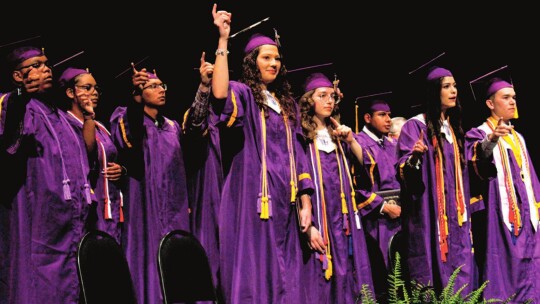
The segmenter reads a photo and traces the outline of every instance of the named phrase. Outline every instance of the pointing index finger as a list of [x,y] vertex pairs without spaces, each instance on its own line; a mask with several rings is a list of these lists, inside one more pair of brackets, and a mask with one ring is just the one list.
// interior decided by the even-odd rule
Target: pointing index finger
[[339,122],[332,117],[329,117],[331,121],[334,126],[334,127],[338,128],[340,126]]
[[203,51],[200,59],[201,63],[202,66],[206,61],[205,60],[205,52]]

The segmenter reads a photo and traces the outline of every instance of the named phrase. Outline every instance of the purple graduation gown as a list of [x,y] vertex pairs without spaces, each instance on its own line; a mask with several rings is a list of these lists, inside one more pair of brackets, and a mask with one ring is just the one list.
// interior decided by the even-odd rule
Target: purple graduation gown
[[[96,229],[106,232],[115,238],[120,244],[121,238],[122,223],[120,222],[121,212],[122,196],[119,183],[110,181],[104,178],[102,171],[106,167],[108,162],[117,162],[118,152],[109,132],[104,125],[95,120],[96,127],[97,151],[97,159],[91,166],[90,179],[95,201],[97,202],[96,207],[96,219],[92,226]],[[68,112],[71,123],[82,132],[83,122]],[[105,219],[105,212],[110,213],[110,219]],[[110,210],[106,210],[106,201],[109,202]]]
[[[0,234],[9,234],[0,236],[0,246],[8,248],[7,257],[2,257],[2,266],[0,278],[6,278],[5,285],[1,285],[0,303],[78,303],[80,289],[77,268],[76,254],[79,242],[85,233],[85,224],[90,208],[88,180],[89,167],[82,135],[79,130],[73,128],[67,120],[67,114],[60,110],[51,108],[37,99],[31,99],[26,106],[22,123],[22,131],[19,144],[8,149],[8,159],[16,162],[15,167],[26,171],[21,174],[22,179],[15,196],[3,212],[8,211],[9,231],[0,230]],[[0,136],[4,135],[4,124],[6,116],[9,112],[8,105],[4,101],[1,112]],[[65,179],[69,182],[64,185]]]
[[[290,166],[285,125],[282,115],[271,109],[265,111],[267,115],[266,124],[268,179],[268,187],[271,198],[272,216],[268,219],[261,219],[257,210],[258,196],[261,191],[261,162],[262,144],[260,111],[248,86],[231,80],[227,100],[218,101],[215,107],[223,125],[220,131],[220,139],[223,156],[227,153],[228,160],[224,182],[220,207],[219,228],[220,250],[220,276],[225,300],[227,304],[254,303],[306,303],[306,290],[301,285],[311,278],[301,275],[302,263],[302,256],[296,207],[291,203]],[[305,154],[299,153],[301,146],[296,146],[297,174],[307,173]],[[300,145],[295,134],[302,134],[298,120],[296,124],[290,123],[294,145]],[[298,181],[298,188],[300,192],[312,189],[311,179],[306,178]]]
[[[194,134],[190,134],[185,125],[183,129],[187,134],[185,138],[191,142],[189,146],[185,147],[185,156],[186,160],[187,181],[191,214],[191,226],[192,232],[197,238],[205,249],[209,261],[213,276],[214,285],[219,289],[218,285],[219,281],[218,275],[219,271],[219,248],[218,227],[219,205],[221,197],[221,190],[223,183],[223,173],[221,163],[221,156],[219,140],[219,132],[217,126],[217,116],[210,110],[207,118]],[[191,109],[184,123],[190,124]]]
[[[448,231],[448,248],[447,261],[443,262],[441,258],[438,233],[438,205],[436,195],[435,163],[434,148],[431,141],[427,139],[427,128],[424,122],[415,117],[408,120],[403,126],[398,142],[398,174],[403,177],[401,190],[406,192],[402,202],[402,229],[405,234],[407,249],[405,257],[411,279],[425,285],[429,284],[434,286],[436,291],[440,292],[447,284],[448,280],[455,269],[463,265],[455,282],[456,289],[468,284],[461,294],[467,294],[475,288],[475,268],[471,238],[469,181],[467,166],[463,170],[464,201],[467,212],[467,218],[460,227],[457,218],[454,154],[452,145],[445,141],[443,145],[445,158],[444,169],[444,177],[446,200],[446,208]],[[423,129],[424,142],[428,147],[428,151],[424,154],[419,172],[406,166],[407,159],[411,156],[414,144],[418,139]]]
[[[346,235],[344,227],[344,216],[342,209],[340,175],[335,151],[328,153],[321,150],[319,152],[326,205],[326,219],[328,227],[333,270],[331,279],[326,281],[324,268],[316,253],[312,255],[316,259],[314,276],[308,280],[315,280],[319,285],[312,290],[318,290],[313,303],[356,303],[363,285],[367,284],[372,293],[373,287],[371,268],[360,214],[358,214],[359,223],[357,223],[352,205],[350,180],[348,176],[349,172],[345,167],[341,153],[339,156],[344,194],[346,198],[348,213],[347,217],[350,234]],[[313,144],[310,144],[307,151],[308,162],[311,168],[310,172],[315,186],[315,192],[312,196],[312,201],[314,217],[314,224],[321,232],[323,224],[321,201],[320,177],[317,172],[317,161]]]
[[382,146],[367,134],[365,131],[356,134],[356,139],[363,149],[363,170],[366,171],[359,175],[363,178],[357,179],[357,184],[358,194],[357,203],[361,205],[362,221],[368,241],[370,258],[372,262],[372,267],[376,289],[384,292],[387,288],[387,276],[390,258],[394,259],[395,257],[388,257],[389,243],[391,237],[401,230],[401,218],[391,219],[386,215],[382,215],[380,212],[384,199],[380,196],[373,194],[377,191],[386,190],[399,189],[400,185],[397,179],[395,165],[397,163],[396,146],[396,142],[389,141],[385,136]]
[[[466,145],[467,157],[474,171],[472,182],[481,186],[478,192],[472,195],[482,195],[482,200],[476,203],[485,209],[486,221],[484,231],[480,236],[485,242],[486,251],[483,256],[484,264],[479,266],[483,268],[483,281],[490,280],[483,294],[486,299],[497,298],[504,300],[516,293],[515,297],[511,303],[523,303],[530,298],[534,304],[540,302],[540,232],[534,230],[530,217],[531,212],[538,212],[538,210],[531,210],[528,203],[525,183],[521,178],[519,166],[511,149],[507,150],[510,170],[517,199],[517,204],[521,214],[522,227],[518,236],[508,229],[503,220],[503,213],[494,156],[484,159],[479,159],[475,149],[486,136],[486,124],[483,129],[474,128],[466,133]],[[523,151],[529,162],[531,182],[536,200],[540,199],[540,185],[531,160],[528,151]],[[526,150],[525,142],[522,136],[518,134]],[[492,153],[498,153],[497,148]]]
[[[176,229],[190,231],[189,212],[185,170],[181,145],[181,128],[177,122],[164,117],[164,123],[158,127],[150,117],[144,114],[143,121],[142,142],[135,142],[137,136],[131,133],[137,126],[130,126],[127,117],[127,109],[123,107],[118,107],[111,116],[111,131],[112,137],[118,149],[128,153],[135,149],[142,149],[141,159],[126,159],[125,163],[128,171],[128,184],[124,199],[124,210],[125,220],[122,235],[122,242],[132,275],[139,303],[159,303],[163,302],[157,265],[157,255],[160,241],[165,234]],[[130,173],[130,169],[134,174],[136,163],[144,162],[143,176],[137,177]]]

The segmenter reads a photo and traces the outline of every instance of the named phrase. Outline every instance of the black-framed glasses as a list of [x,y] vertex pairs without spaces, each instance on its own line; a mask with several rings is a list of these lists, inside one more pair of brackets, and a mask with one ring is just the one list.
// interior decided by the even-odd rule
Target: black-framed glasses
[[23,66],[17,69],[18,70],[20,71],[27,68],[40,69],[46,66],[50,69],[52,69],[52,67],[48,62],[48,61],[39,61],[29,65]]
[[88,84],[86,85],[75,85],[75,87],[80,89],[86,92],[92,92],[90,91],[95,90],[100,96],[102,92],[100,88],[98,85],[94,85]]
[[167,91],[167,85],[165,83],[157,84],[159,83],[154,83],[152,84],[151,84],[147,86],[142,88],[142,90],[147,89],[152,89],[154,90],[158,88],[159,87],[163,88],[163,90]]

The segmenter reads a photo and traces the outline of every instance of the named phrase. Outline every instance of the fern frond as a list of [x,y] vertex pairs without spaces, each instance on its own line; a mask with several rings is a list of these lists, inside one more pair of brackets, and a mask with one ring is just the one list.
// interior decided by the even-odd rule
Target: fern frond
[[[409,297],[406,289],[405,282],[401,277],[402,276],[401,271],[401,261],[400,256],[398,252],[396,252],[394,262],[394,266],[390,273],[389,273],[387,281],[389,285],[388,290],[388,300],[389,304],[409,303],[408,300]],[[400,295],[403,295],[404,300],[403,302]],[[400,290],[402,291],[400,294]]]
[[363,284],[361,289],[360,294],[356,299],[355,303],[358,304],[358,303],[365,304],[377,304],[377,303],[373,295],[371,290],[367,284]]
[[446,303],[444,301],[453,297],[454,295],[454,288],[457,277],[461,269],[464,265],[461,265],[455,269],[449,279],[447,284],[443,289],[440,296],[440,300],[444,303]]
[[465,299],[467,299],[466,304],[472,304],[479,303],[480,299],[482,298],[482,294],[484,290],[489,282],[490,281],[485,281],[479,288],[473,291],[466,296]]

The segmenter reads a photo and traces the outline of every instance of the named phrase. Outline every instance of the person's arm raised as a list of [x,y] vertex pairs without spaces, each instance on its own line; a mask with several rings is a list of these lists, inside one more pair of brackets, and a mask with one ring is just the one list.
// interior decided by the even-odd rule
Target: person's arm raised
[[228,57],[228,52],[227,47],[230,31],[231,13],[224,11],[217,11],[217,4],[213,5],[212,13],[214,20],[214,24],[219,28],[219,34],[218,47],[216,51],[216,55],[212,80],[212,92],[215,98],[220,99],[225,99],[228,95],[229,78]]

